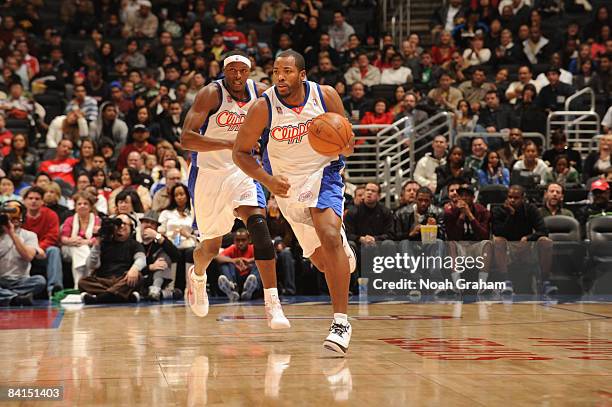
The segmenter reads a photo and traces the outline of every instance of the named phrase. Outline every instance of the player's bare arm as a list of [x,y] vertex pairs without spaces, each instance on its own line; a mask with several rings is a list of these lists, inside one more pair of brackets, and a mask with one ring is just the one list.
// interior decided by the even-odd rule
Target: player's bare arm
[[216,139],[202,135],[199,131],[202,126],[211,112],[218,107],[220,101],[217,87],[213,84],[209,84],[200,90],[196,96],[194,103],[187,114],[184,123],[183,130],[181,136],[181,144],[184,149],[199,152],[215,151],[226,149],[231,149],[233,145],[232,141]]
[[260,182],[269,189],[272,193],[281,197],[288,197],[288,191],[290,187],[286,177],[279,175],[273,176],[269,174],[258,164],[256,160],[250,153],[268,124],[268,108],[267,103],[264,98],[259,98],[249,110],[244,122],[241,126],[235,141],[233,149],[233,160],[248,176]]
[[[326,85],[322,85],[321,88],[323,95],[324,100],[328,111],[339,114],[345,117],[345,112],[343,104],[341,99],[337,92],[333,87]],[[348,146],[340,153],[345,156],[349,156],[353,154],[354,150],[354,134]]]

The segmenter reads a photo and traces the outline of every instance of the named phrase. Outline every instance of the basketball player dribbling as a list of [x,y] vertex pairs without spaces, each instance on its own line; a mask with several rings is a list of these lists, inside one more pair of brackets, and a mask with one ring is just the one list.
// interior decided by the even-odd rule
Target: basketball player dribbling
[[[203,318],[208,314],[209,304],[206,288],[206,270],[213,258],[218,255],[223,236],[231,231],[236,217],[241,218],[247,226],[254,248],[254,256],[264,287],[265,309],[269,327],[273,329],[290,328],[290,323],[284,315],[278,296],[276,277],[275,252],[266,221],[265,199],[261,185],[245,174],[232,160],[232,150],[235,138],[248,110],[266,87],[262,84],[256,84],[248,78],[251,65],[249,60],[242,52],[230,52],[223,62],[224,78],[213,82],[200,90],[185,119],[181,141],[183,147],[193,152],[188,184],[193,202],[195,220],[202,240],[194,252],[194,266],[188,272],[188,283],[187,300],[194,314]],[[244,283],[243,292],[252,293],[258,284],[256,277],[251,274]],[[229,286],[224,289],[232,293],[234,288],[229,281],[223,281]]]
[[[274,63],[273,74],[274,86],[267,90],[251,107],[234,143],[233,158],[237,165],[248,175],[265,185],[276,198],[280,210],[291,226],[304,252],[304,257],[308,257],[317,268],[325,274],[332,302],[334,314],[329,333],[322,346],[336,356],[344,356],[347,352],[351,336],[351,327],[347,315],[350,274],[356,267],[355,256],[347,241],[342,223],[344,185],[340,173],[344,165],[344,155],[353,154],[353,140],[338,156],[332,157],[320,155],[313,150],[308,141],[308,128],[314,118],[328,111],[344,115],[343,105],[337,92],[331,86],[322,86],[306,80],[304,58],[298,53],[290,50],[279,53]],[[252,149],[261,137],[264,170],[250,153]]]

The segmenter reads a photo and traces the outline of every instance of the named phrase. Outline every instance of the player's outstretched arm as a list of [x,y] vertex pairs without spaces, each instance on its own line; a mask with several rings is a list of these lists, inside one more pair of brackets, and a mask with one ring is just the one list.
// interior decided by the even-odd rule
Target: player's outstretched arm
[[233,145],[232,141],[216,139],[198,133],[211,112],[219,106],[219,93],[216,85],[210,84],[201,89],[196,96],[194,103],[187,114],[184,123],[183,130],[181,136],[181,144],[184,149],[199,152],[215,151],[225,149],[231,149]]
[[[343,104],[341,99],[339,95],[336,90],[332,87],[327,85],[322,85],[321,88],[323,95],[324,100],[328,111],[339,114],[345,117],[345,112]],[[352,155],[354,151],[354,134],[350,141],[350,143],[341,153],[341,155],[348,156]]]
[[272,193],[281,197],[287,197],[290,186],[285,177],[280,175],[272,176],[265,171],[251,154],[252,150],[268,124],[268,115],[269,115],[267,103],[264,98],[260,98],[250,107],[246,117],[238,132],[233,149],[233,159],[237,166],[241,168],[245,174],[258,181],[268,188]]

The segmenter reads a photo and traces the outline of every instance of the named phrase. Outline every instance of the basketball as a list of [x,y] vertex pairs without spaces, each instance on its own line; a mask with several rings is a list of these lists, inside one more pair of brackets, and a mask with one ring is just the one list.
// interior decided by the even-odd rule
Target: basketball
[[335,156],[340,154],[346,147],[349,143],[352,136],[352,127],[348,120],[343,116],[339,114],[331,112],[327,112],[314,118],[308,130],[308,137],[311,147],[319,154],[327,156]]

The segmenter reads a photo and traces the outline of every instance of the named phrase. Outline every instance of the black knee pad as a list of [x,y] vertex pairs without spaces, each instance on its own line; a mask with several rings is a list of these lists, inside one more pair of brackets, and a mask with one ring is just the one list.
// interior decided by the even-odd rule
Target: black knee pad
[[263,215],[257,214],[249,217],[247,221],[247,228],[249,232],[251,240],[254,246],[254,252],[255,260],[273,260],[275,257],[275,252],[271,237],[267,226],[266,219]]

